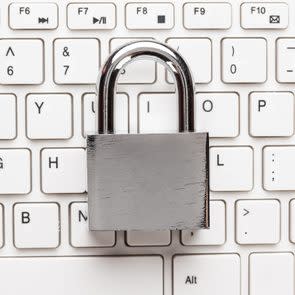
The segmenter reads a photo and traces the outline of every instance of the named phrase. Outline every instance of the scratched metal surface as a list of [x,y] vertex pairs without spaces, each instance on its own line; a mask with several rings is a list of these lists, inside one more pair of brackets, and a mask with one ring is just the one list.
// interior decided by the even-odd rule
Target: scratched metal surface
[[88,183],[89,225],[91,230],[165,230],[196,229],[208,226],[208,161],[207,156],[208,142],[207,133],[181,133],[179,134],[149,134],[142,135],[138,134],[128,135],[93,135],[88,137]]

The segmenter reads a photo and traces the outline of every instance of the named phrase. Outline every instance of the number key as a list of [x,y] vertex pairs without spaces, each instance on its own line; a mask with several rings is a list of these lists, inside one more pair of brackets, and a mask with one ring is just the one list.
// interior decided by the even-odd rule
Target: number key
[[0,84],[42,84],[44,76],[43,61],[43,41],[39,39],[1,39],[0,42]]
[[95,84],[97,79],[100,62],[99,55],[100,57],[100,45],[97,39],[84,38],[86,39],[56,39],[54,43],[54,79],[57,84]]
[[222,80],[226,83],[264,83],[267,78],[267,49],[266,40],[263,38],[225,38],[222,42]]

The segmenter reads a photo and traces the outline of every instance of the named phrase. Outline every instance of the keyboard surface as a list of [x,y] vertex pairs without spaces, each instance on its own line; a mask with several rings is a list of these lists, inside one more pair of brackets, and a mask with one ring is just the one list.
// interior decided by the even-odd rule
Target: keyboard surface
[[[176,0],[165,1],[89,0],[20,1],[1,0],[0,5],[0,288],[0,294],[13,295],[23,294],[148,295],[294,295],[295,189],[294,87],[295,83],[295,0],[247,2],[239,0],[190,1]],[[95,84],[100,67],[110,52],[124,43],[141,39],[154,39],[171,45],[184,56],[191,68],[195,81],[195,130],[210,132],[210,152],[211,226],[209,230],[173,232],[88,232],[85,135],[96,132],[95,115],[96,109]],[[177,100],[172,79],[162,66],[152,61],[138,61],[127,67],[120,77],[115,105],[115,128],[117,133],[157,133],[178,131]]]

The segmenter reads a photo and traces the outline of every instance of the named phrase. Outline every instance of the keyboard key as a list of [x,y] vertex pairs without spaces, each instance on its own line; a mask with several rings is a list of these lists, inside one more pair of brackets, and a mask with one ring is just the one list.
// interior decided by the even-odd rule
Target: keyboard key
[[45,94],[31,94],[27,96],[27,102],[26,106],[27,116],[27,136],[31,139],[66,139],[71,137],[73,128],[72,123],[72,96],[69,94]]
[[280,203],[276,200],[241,200],[236,203],[236,237],[237,243],[242,244],[277,244],[280,240]]
[[[195,78],[195,83],[210,83],[212,79],[212,49],[211,40],[207,38],[171,38],[167,40],[168,44],[178,51],[185,58],[188,63]],[[173,79],[169,73],[168,76],[168,83],[174,83]],[[192,55],[192,49],[196,53]]]
[[67,23],[69,28],[73,30],[93,30],[114,29],[116,26],[116,6],[112,3],[70,3],[67,8]]
[[211,147],[210,150],[210,189],[213,191],[248,191],[252,190],[253,186],[253,151],[251,147]]
[[70,223],[71,221],[70,230],[70,242],[73,247],[111,247],[115,245],[115,232],[111,231],[89,231],[88,224],[88,206],[86,202],[75,202],[70,205]]
[[187,246],[208,245],[221,245],[225,243],[226,237],[226,221],[225,203],[222,201],[210,201],[210,229],[203,229],[195,231],[186,230],[182,231],[181,236],[181,243]]
[[85,39],[56,39],[54,42],[54,79],[55,83],[60,84],[95,84],[98,76],[100,63],[100,45],[98,39],[83,38]]
[[295,190],[295,176],[290,169],[290,168],[295,166],[295,146],[269,146],[264,148],[263,157],[263,184],[265,189],[270,191],[291,190]]
[[[155,82],[156,78],[156,63],[151,60],[137,60],[127,66],[122,72],[118,82],[124,84],[151,84]],[[113,51],[117,48],[123,46],[123,45],[133,41],[143,40],[148,39],[146,40],[150,40],[153,38],[113,38],[110,43],[110,50]]]
[[250,95],[250,134],[253,136],[289,136],[293,135],[294,131],[294,96],[292,92],[252,92]]
[[[115,114],[115,133],[122,134],[128,133],[129,127],[129,99],[128,95],[123,93],[118,93],[120,94],[116,94],[114,110]],[[97,131],[96,115],[95,114],[97,109],[97,105],[96,96],[94,93],[88,93],[83,95],[83,134],[85,138],[87,134],[95,134]]]
[[[139,133],[167,133],[178,132],[178,99],[174,93],[143,93],[139,95]],[[165,116],[162,115],[165,114]]]
[[0,204],[0,248],[2,248],[4,244],[4,209],[2,204]]
[[[104,295],[114,295],[125,294],[134,295],[138,294],[143,295],[163,295],[163,260],[161,256],[131,256],[103,257],[29,257],[13,258],[9,257],[2,259],[0,271],[1,282],[0,287],[0,294],[6,294],[8,289],[10,295],[22,294],[26,290],[26,294],[59,295],[71,294],[72,295],[81,295],[81,289],[84,294],[91,295],[103,294]],[[18,278],[17,283],[12,283],[14,278]],[[35,282],[38,277],[38,283]]]
[[200,132],[209,132],[209,137],[235,137],[239,135],[239,95],[236,93],[224,92],[220,93],[214,92],[209,93],[197,93],[195,96],[195,122],[196,130]]
[[152,3],[144,2],[146,3],[139,2],[137,3],[128,3],[126,6],[126,14],[125,12],[126,20],[126,27],[131,30],[150,29],[172,29],[174,25],[174,8],[173,4],[169,3]]
[[18,248],[54,248],[58,247],[59,243],[60,232],[59,213],[59,208],[57,204],[53,203],[19,203],[14,206],[14,245]]
[[186,3],[183,8],[184,12],[184,27],[187,29],[230,29],[232,22],[232,6],[228,3],[201,2],[195,2],[193,3]]
[[281,2],[274,3],[260,2],[262,3],[256,2],[250,2],[241,4],[241,26],[245,29],[284,29],[288,27],[289,18],[288,4]]
[[293,243],[295,243],[295,200],[293,199],[290,203],[290,226],[289,224],[290,228],[290,241]]
[[250,266],[249,277],[249,289],[250,295],[263,295],[261,294],[274,295],[280,294],[289,295],[294,295],[294,257],[292,253],[255,253],[250,255],[249,262]]
[[178,255],[173,258],[173,283],[174,295],[194,295],[198,294],[207,295],[219,294],[234,295],[240,294],[240,259],[238,255],[234,254],[213,254],[209,255]]
[[171,242],[171,232],[169,231],[128,231],[126,237],[126,243],[130,246],[168,246]]
[[42,167],[42,189],[44,193],[84,193],[86,190],[86,153],[84,149],[80,148],[71,148],[65,149],[59,148],[61,149],[43,149],[41,153]]
[[228,83],[264,83],[267,78],[267,49],[266,40],[263,38],[225,38],[222,42],[222,78],[223,82]]
[[285,83],[294,83],[295,81],[295,66],[294,68],[295,60],[295,38],[281,38],[277,39],[277,53],[276,51],[277,60],[276,58],[277,64],[277,78],[278,82]]
[[0,194],[28,194],[31,190],[31,152],[27,149],[0,149]]
[[1,66],[0,71],[0,84],[39,84],[43,83],[44,74],[43,55],[43,41],[38,39],[0,39],[0,62]]
[[16,30],[29,29],[56,29],[58,25],[58,8],[56,3],[12,3],[9,7],[9,24],[11,28]]
[[16,105],[16,96],[12,94],[0,94],[0,140],[4,139],[6,140],[13,139],[17,136],[17,132]]

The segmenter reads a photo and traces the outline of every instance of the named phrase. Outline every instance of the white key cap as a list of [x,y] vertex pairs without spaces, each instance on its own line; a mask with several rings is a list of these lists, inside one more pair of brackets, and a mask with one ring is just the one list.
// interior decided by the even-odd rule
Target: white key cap
[[292,92],[252,92],[250,95],[250,134],[253,136],[291,136],[294,132],[294,96]]
[[[124,134],[128,133],[129,127],[129,98],[127,94],[122,93],[116,94],[114,110],[115,114],[114,116],[115,124],[115,133]],[[83,134],[85,138],[87,134],[95,134],[97,131],[96,114],[97,104],[96,99],[96,95],[92,93],[88,93],[83,96]]]
[[210,150],[210,189],[213,191],[248,191],[252,190],[253,186],[253,152],[252,148],[248,147],[212,147]]
[[237,243],[242,244],[277,244],[280,240],[280,203],[276,200],[241,200],[236,203],[236,239]]
[[262,38],[225,38],[222,42],[222,78],[223,82],[228,83],[262,83],[266,81],[267,77],[267,49],[266,40]]
[[0,204],[0,248],[2,248],[4,244],[4,209],[2,204]]
[[295,66],[294,68],[295,60],[295,38],[279,38],[277,41],[277,50],[276,54],[277,58],[277,78],[278,82],[285,83],[294,83],[295,81]]
[[241,26],[245,29],[284,29],[288,27],[289,17],[288,4],[281,2],[273,3],[261,2],[263,3],[255,2],[250,2],[241,4]]
[[139,133],[167,133],[177,132],[178,128],[178,101],[176,95],[173,93],[144,93],[139,95]]
[[69,94],[31,94],[27,96],[26,112],[27,110],[27,136],[32,139],[66,139],[72,137],[72,96]]
[[150,3],[146,2],[144,3],[128,3],[126,6],[126,11],[125,15],[126,19],[126,27],[129,29],[139,30],[142,29],[172,29],[174,25],[174,7],[172,3]]
[[0,94],[0,139],[6,139],[6,140],[15,138],[17,134],[17,130],[16,109],[16,96],[12,94]]
[[56,3],[12,3],[9,7],[9,24],[12,29],[56,29],[58,25],[58,8]]
[[[138,294],[143,295],[163,295],[163,261],[161,256],[120,256],[116,257],[54,257],[6,258],[1,261],[0,275],[1,279],[0,290],[0,294],[6,294],[9,289],[9,295],[18,295],[26,291],[26,294],[59,295],[81,295],[81,293],[89,295],[96,295],[100,294],[107,295],[134,295]],[[16,276],[18,279],[17,283],[12,283]]]
[[223,254],[217,255],[186,255],[182,256],[178,255],[173,259],[173,276],[174,280],[173,283],[174,295],[197,295],[195,294],[207,295],[220,294],[225,295],[235,295],[240,294],[240,260],[238,255],[234,254]]
[[18,248],[54,248],[58,247],[59,243],[60,232],[59,215],[59,208],[57,204],[53,203],[19,203],[14,206],[14,245]]
[[57,84],[95,84],[97,79],[98,72],[100,63],[100,45],[98,39],[83,38],[85,39],[56,39],[54,42],[54,79]]
[[[195,83],[210,83],[212,76],[212,49],[211,40],[207,38],[172,38],[167,40],[167,43],[179,52],[186,60],[190,66],[192,72],[195,78]],[[169,83],[174,83],[173,79],[169,73],[168,78]],[[192,51],[196,53],[192,55]]]
[[210,212],[211,216],[210,221],[210,229],[204,229],[195,231],[187,230],[182,231],[181,236],[181,243],[187,246],[196,245],[221,245],[225,243],[226,235],[225,204],[223,201],[210,201]]
[[290,226],[289,224],[290,228],[290,241],[293,243],[295,243],[295,200],[293,199],[290,203]]
[[187,29],[230,29],[232,22],[232,8],[229,3],[199,2],[195,2],[193,3],[186,3],[183,8],[184,12],[184,27]]
[[67,23],[69,28],[73,30],[90,30],[113,29],[116,27],[116,6],[112,3],[70,3],[67,8]]
[[295,175],[292,171],[291,167],[295,167],[295,146],[270,146],[264,148],[263,157],[263,176],[264,188],[271,191],[288,190],[295,190]]
[[[118,83],[129,84],[145,84],[149,83],[150,84],[155,82],[156,78],[156,62],[149,60],[140,60],[128,65],[123,71],[119,79]],[[113,38],[110,43],[110,50],[112,51],[121,46],[127,43],[134,41],[143,40],[148,39],[146,40],[151,40],[151,38]]]
[[250,255],[249,264],[250,262],[249,281],[249,294],[252,295],[276,295],[280,294],[289,295],[294,295],[294,255],[291,253],[255,253]]
[[70,209],[70,220],[71,224],[70,233],[70,242],[73,247],[111,247],[115,245],[115,232],[111,231],[89,231],[88,224],[88,207],[87,203],[83,202],[76,202],[71,204]]
[[200,132],[209,132],[209,137],[235,137],[239,135],[239,95],[236,93],[225,92],[221,93],[213,93],[197,93],[195,96],[195,122],[196,130]]
[[71,149],[43,149],[41,156],[42,162],[42,189],[44,193],[84,193],[86,190],[86,153],[84,149],[80,148],[73,148]]
[[129,231],[128,233],[127,231],[127,236],[126,243],[130,246],[168,246],[171,242],[171,235],[170,231]]
[[31,189],[31,152],[27,149],[0,149],[0,194],[28,194]]
[[42,84],[44,76],[43,59],[43,42],[38,39],[0,39],[0,62],[1,66],[0,71],[0,84]]

